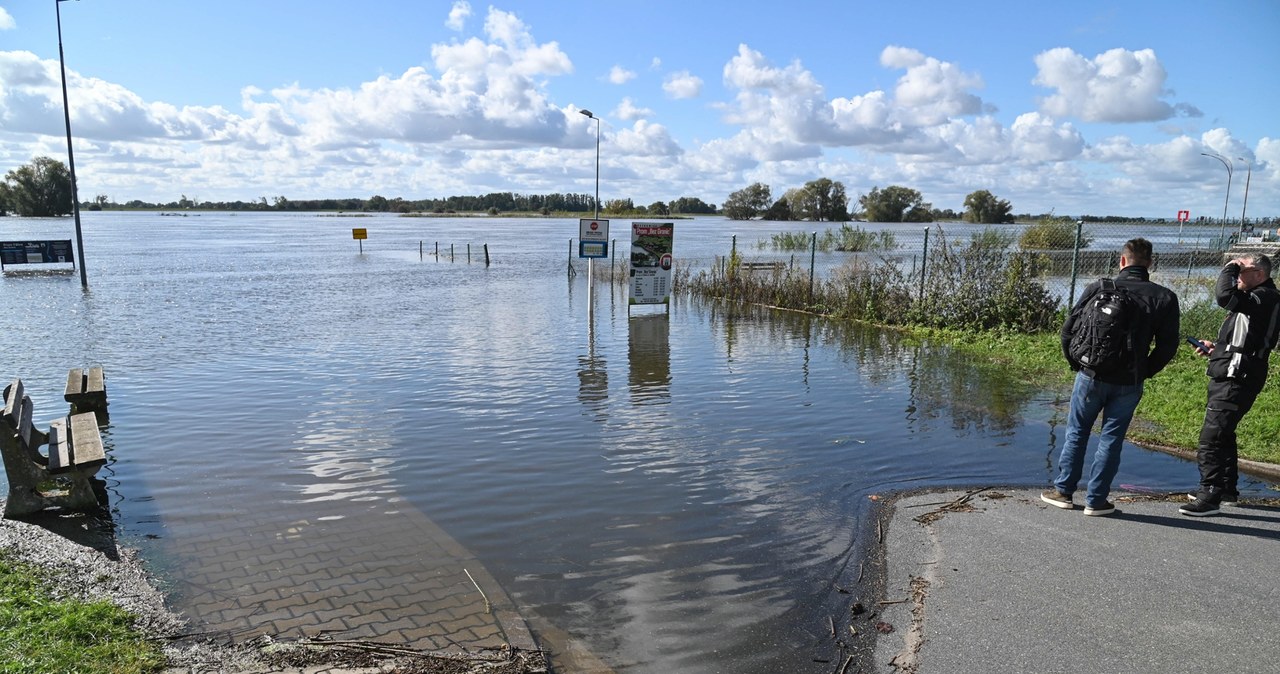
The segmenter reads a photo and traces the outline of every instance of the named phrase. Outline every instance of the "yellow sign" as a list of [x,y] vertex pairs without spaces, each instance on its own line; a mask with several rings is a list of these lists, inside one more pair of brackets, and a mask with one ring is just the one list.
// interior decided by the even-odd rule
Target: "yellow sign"
[[363,240],[368,238],[366,228],[352,228],[352,235],[354,240]]

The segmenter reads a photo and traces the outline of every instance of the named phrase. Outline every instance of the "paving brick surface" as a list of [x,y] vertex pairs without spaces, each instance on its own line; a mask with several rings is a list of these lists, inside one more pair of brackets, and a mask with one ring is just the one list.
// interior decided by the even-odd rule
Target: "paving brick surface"
[[266,512],[248,513],[221,521],[183,524],[183,534],[167,549],[172,559],[173,602],[202,632],[239,642],[262,636],[283,639],[324,636],[336,639],[371,640],[420,649],[535,647],[531,634],[509,597],[477,559],[426,517],[403,504],[381,500],[359,509],[343,503],[342,515],[327,515],[323,504],[287,503]]

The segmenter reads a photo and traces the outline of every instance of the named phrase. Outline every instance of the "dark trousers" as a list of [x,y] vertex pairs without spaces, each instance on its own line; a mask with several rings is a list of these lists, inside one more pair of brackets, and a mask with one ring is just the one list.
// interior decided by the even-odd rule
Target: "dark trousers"
[[1200,435],[1197,456],[1201,479],[1201,491],[1217,494],[1224,492],[1233,493],[1238,492],[1238,451],[1236,431],[1241,420],[1251,408],[1265,381],[1265,374],[1244,380],[1211,378],[1208,387],[1208,399],[1204,423]]

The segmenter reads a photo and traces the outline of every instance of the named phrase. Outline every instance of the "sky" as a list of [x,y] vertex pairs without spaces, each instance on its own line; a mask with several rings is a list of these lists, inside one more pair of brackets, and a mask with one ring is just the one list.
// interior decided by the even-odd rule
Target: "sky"
[[795,0],[566,2],[511,0],[490,4],[445,0],[221,0],[217,2],[117,0],[0,0],[0,175],[42,156],[67,160],[55,9],[60,10],[79,197],[153,202],[395,197],[413,200],[494,192],[594,194],[598,128],[601,200],[631,198],[638,206],[690,196],[719,205],[733,192],[758,181],[776,197],[819,177],[840,181],[852,201],[876,187],[915,188],[933,207],[963,210],[964,196],[982,189],[1010,202],[1014,212],[1162,217],[1241,217],[1254,217],[1280,216],[1280,7],[1276,0],[1076,2]]

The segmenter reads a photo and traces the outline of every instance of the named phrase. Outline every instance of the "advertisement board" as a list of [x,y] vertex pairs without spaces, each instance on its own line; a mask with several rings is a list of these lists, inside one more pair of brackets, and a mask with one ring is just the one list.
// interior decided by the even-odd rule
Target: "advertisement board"
[[629,304],[669,304],[673,264],[673,223],[633,222],[632,227],[630,262],[630,291]]

